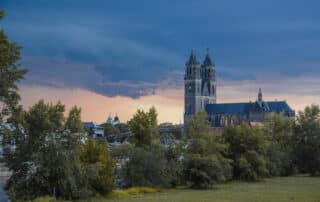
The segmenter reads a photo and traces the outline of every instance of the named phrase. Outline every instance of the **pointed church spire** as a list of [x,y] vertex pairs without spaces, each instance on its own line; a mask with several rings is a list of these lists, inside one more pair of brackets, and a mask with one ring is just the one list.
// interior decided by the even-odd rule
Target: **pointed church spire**
[[209,48],[207,48],[207,51],[205,59],[203,65],[206,66],[213,66],[213,64],[210,57],[209,52]]
[[192,49],[191,54],[187,63],[188,64],[199,64],[196,58],[195,51],[196,50]]
[[259,88],[258,99],[259,102],[262,102],[263,97],[261,88]]

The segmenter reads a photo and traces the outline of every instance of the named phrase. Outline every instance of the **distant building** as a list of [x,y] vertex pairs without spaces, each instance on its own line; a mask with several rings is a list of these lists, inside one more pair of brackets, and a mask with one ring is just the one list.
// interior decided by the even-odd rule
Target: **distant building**
[[85,129],[89,136],[93,137],[94,138],[103,138],[104,136],[104,127],[97,124],[93,122],[84,122],[83,124]]
[[112,125],[116,125],[120,124],[120,120],[118,116],[116,115],[113,119],[111,115],[109,115],[106,122]]
[[[3,140],[3,135],[4,131],[8,131],[12,132],[17,129],[11,124],[7,123],[2,123],[4,124],[0,124],[0,161],[3,157],[3,148],[4,150],[2,142]],[[14,151],[16,148],[15,142],[11,142],[10,146],[9,147],[10,151]],[[20,132],[21,130],[24,134],[24,130],[22,126],[20,128]],[[8,147],[7,148],[8,150]]]
[[256,102],[228,103],[216,103],[216,83],[215,66],[207,52],[204,62],[201,66],[197,59],[194,50],[192,50],[190,57],[186,64],[185,77],[184,76],[185,84],[185,92],[184,96],[185,100],[184,119],[184,123],[187,124],[188,122],[195,113],[202,110],[207,112],[212,127],[219,128],[223,128],[231,124],[235,126],[244,122],[253,125],[258,125],[263,122],[265,115],[272,112],[281,113],[288,117],[294,117],[295,113],[285,101],[264,101],[261,89],[259,90]]

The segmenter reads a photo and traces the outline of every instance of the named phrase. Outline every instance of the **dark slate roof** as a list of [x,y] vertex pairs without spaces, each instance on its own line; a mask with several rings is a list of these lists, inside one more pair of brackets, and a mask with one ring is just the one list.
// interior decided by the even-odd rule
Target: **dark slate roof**
[[207,52],[203,65],[206,66],[212,66],[213,64],[210,57],[208,53]]
[[207,104],[206,106],[206,110],[208,114],[244,114],[249,112],[250,107],[250,103],[222,103],[220,104]]
[[267,103],[269,107],[270,111],[275,112],[289,112],[293,111],[285,101],[271,101],[267,102]]
[[187,64],[191,65],[190,64],[196,65],[200,63],[197,61],[194,49],[192,49],[191,54],[187,63]]
[[[256,102],[252,103],[248,102],[249,103],[231,103],[211,104],[207,104],[206,107],[206,112],[209,114],[248,114],[252,108],[254,108],[256,104]],[[267,112],[277,112],[277,113],[281,112],[290,113],[294,113],[294,112],[287,103],[288,102],[282,101],[268,101],[270,102],[265,102],[266,106],[268,106],[267,110],[269,111]]]

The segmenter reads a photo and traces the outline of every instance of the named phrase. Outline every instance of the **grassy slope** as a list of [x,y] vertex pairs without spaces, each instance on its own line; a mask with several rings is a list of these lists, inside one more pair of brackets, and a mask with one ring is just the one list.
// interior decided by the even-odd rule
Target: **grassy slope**
[[267,179],[263,182],[253,183],[235,182],[216,186],[216,189],[210,190],[200,190],[178,189],[169,190],[161,193],[140,195],[119,199],[101,199],[92,200],[92,202],[108,202],[112,201],[129,202],[158,202],[162,201],[169,202],[192,202],[190,201],[213,202],[217,201],[222,202],[238,201],[241,202],[259,201],[257,202],[274,201],[281,202],[286,201],[309,202],[320,202],[320,178],[315,178],[299,176],[300,177],[275,178],[271,179]]

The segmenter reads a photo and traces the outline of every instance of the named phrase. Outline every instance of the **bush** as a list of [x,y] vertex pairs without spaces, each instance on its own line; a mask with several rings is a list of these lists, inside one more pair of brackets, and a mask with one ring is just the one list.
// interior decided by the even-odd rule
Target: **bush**
[[192,188],[207,188],[217,183],[224,182],[232,177],[231,173],[232,168],[230,165],[230,161],[222,157],[218,157],[217,155],[201,156],[198,154],[190,155],[184,162],[184,177],[187,182],[190,183]]
[[90,137],[82,147],[81,146],[80,157],[81,163],[87,177],[87,185],[93,193],[97,192],[98,193],[105,196],[111,192],[114,186],[114,180],[115,162],[109,154],[106,141],[99,142],[91,138]]
[[274,142],[272,142],[268,145],[266,154],[267,156],[267,163],[266,165],[270,176],[288,176],[296,173],[297,169],[293,161],[292,153],[290,150],[282,148],[280,145]]
[[266,142],[262,133],[262,130],[258,128],[253,128],[244,124],[239,126],[233,127],[233,126],[226,128],[223,134],[223,138],[225,143],[229,145],[229,156],[233,161],[233,178],[243,180],[255,181],[267,176],[268,172],[266,165]]
[[122,174],[127,187],[137,186],[160,187],[165,187],[169,186],[169,182],[165,175],[166,161],[163,150],[158,146],[154,146],[149,148],[135,148],[131,155],[129,157],[130,160],[126,163],[123,169]]
[[165,154],[166,162],[165,171],[165,175],[171,187],[174,187],[181,184],[182,172],[182,159],[181,161],[182,154],[181,150],[180,145],[173,145],[166,149]]
[[312,106],[307,106],[303,112],[299,112],[299,114],[297,117],[294,134],[293,136],[295,159],[297,164],[301,172],[307,172],[311,175],[316,176],[320,171],[320,109],[318,105],[310,105]]
[[207,120],[207,115],[204,111],[200,111],[192,117],[188,124],[187,135],[188,139],[185,144],[186,151],[185,158],[183,162],[183,180],[194,188],[207,188],[217,183],[224,182],[232,178],[232,173],[231,160],[226,158],[225,158],[227,149],[226,145],[220,143],[217,135],[210,132],[210,124]]
[[287,117],[282,114],[271,113],[265,117],[264,130],[265,136],[267,140],[266,154],[267,156],[267,167],[270,176],[287,176],[296,173],[296,167],[293,162],[293,146],[292,142],[293,124],[294,123],[292,119]]

